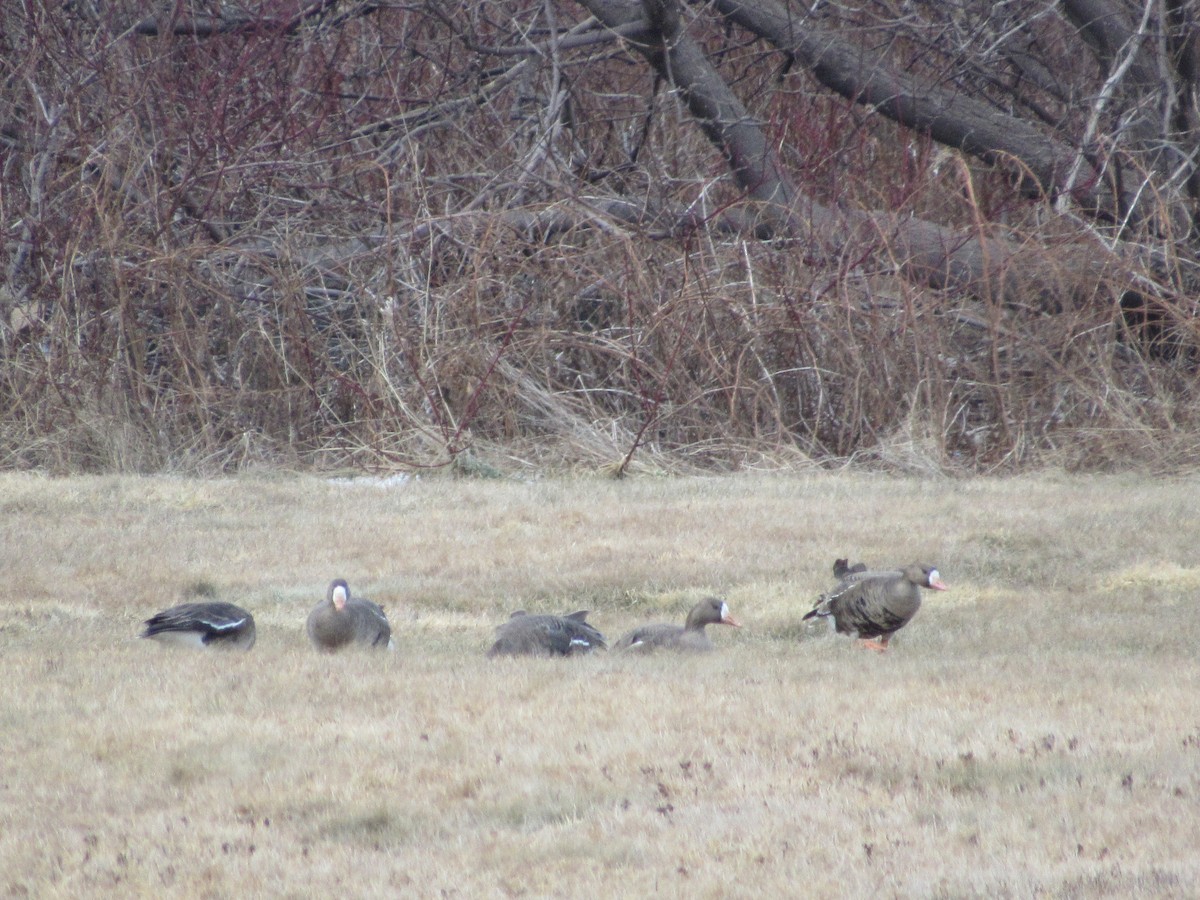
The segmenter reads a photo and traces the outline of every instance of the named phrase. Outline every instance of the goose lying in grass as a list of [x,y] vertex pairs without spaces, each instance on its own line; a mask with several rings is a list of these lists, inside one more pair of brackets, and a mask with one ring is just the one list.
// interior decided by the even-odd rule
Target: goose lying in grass
[[805,620],[817,617],[833,617],[837,632],[855,636],[862,641],[861,647],[885,652],[893,634],[903,627],[915,616],[921,605],[920,589],[947,590],[936,568],[925,564],[915,563],[900,570],[848,572],[831,592],[821,595],[813,609],[804,616]]
[[522,610],[516,612],[496,630],[496,640],[488,652],[489,657],[508,655],[570,656],[607,648],[603,634],[585,621],[588,611],[582,610],[563,616],[543,614],[531,615]]
[[221,602],[192,602],[178,605],[160,612],[146,621],[142,637],[162,642],[197,647],[223,647],[250,650],[256,641],[256,630],[253,616],[245,610],[233,604]]
[[307,633],[314,646],[323,651],[337,651],[352,645],[393,650],[390,625],[381,606],[364,598],[351,596],[347,582],[343,579],[335,579],[328,588],[327,597],[313,608],[307,619]]
[[707,651],[713,649],[713,645],[705,629],[708,624],[722,624],[740,628],[739,623],[731,616],[726,601],[716,597],[708,597],[696,604],[689,613],[684,625],[662,624],[649,624],[633,629],[621,637],[614,646],[614,650],[634,650],[645,651],[659,649],[666,649],[690,651]]

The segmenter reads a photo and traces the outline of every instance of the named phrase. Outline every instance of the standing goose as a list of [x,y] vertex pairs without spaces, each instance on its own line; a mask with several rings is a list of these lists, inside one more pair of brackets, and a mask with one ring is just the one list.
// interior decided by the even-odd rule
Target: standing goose
[[253,616],[245,610],[233,604],[221,602],[192,602],[178,605],[160,612],[146,621],[142,637],[162,642],[197,647],[223,647],[250,650],[256,641],[256,630]]
[[550,615],[529,615],[522,610],[513,613],[509,620],[497,628],[495,641],[487,655],[491,657],[502,655],[533,655],[542,656],[557,655],[566,656],[588,653],[597,648],[607,649],[604,637],[598,630],[585,621],[588,611],[582,610],[564,616]]
[[893,634],[908,623],[918,611],[921,604],[920,589],[947,590],[936,568],[928,565],[915,563],[899,570],[848,573],[830,593],[821,595],[813,609],[804,616],[805,620],[819,616],[833,618],[837,632],[854,635],[862,641],[861,646],[881,652],[885,651]]
[[614,646],[614,650],[641,650],[668,649],[694,651],[707,651],[713,649],[713,645],[705,629],[708,624],[722,624],[740,628],[740,624],[731,616],[726,602],[720,598],[708,597],[696,604],[688,614],[685,625],[681,626],[669,624],[650,624],[638,627],[623,635]]
[[307,618],[307,633],[314,646],[320,650],[333,652],[354,644],[375,648],[393,649],[390,627],[383,609],[377,604],[364,598],[351,596],[347,581],[339,578],[331,582],[325,600],[317,604]]

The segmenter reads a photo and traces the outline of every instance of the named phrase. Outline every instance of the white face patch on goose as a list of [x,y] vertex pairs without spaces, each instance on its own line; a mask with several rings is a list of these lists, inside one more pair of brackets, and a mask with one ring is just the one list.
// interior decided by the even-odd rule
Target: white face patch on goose
[[339,610],[343,609],[347,601],[347,589],[344,587],[339,585],[334,589],[333,596],[333,602],[335,607]]
[[587,648],[591,648],[591,643],[587,639],[579,638],[572,638],[570,644],[572,646],[578,646]]
[[726,620],[729,616],[729,612],[728,608],[727,603],[723,602],[722,601],[720,609],[720,616],[721,620]]
[[928,572],[927,583],[932,584],[940,580],[940,576],[938,571],[935,567]]

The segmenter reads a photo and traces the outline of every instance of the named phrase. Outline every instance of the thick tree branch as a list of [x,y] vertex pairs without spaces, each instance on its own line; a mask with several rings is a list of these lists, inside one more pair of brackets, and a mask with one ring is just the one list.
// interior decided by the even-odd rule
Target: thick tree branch
[[[889,213],[833,210],[800,193],[783,172],[762,131],[694,42],[681,32],[659,41],[640,5],[616,0],[581,0],[595,16],[613,28],[645,20],[647,36],[632,45],[666,77],[671,78],[709,138],[726,154],[739,185],[770,212],[773,222],[786,221],[791,233],[800,233],[799,215],[822,256],[882,256],[915,281],[1015,303],[1034,301],[1050,309],[1063,303],[1080,274],[1087,272],[1090,285],[1107,263],[1097,259],[1099,248],[1081,246],[1068,251],[1058,250],[1054,260],[1043,252],[983,235],[959,233],[930,222]],[[717,0],[718,6],[740,11],[787,47],[803,47],[817,66],[824,66],[833,58],[848,66],[845,48],[816,48],[786,37],[795,33],[795,22],[783,17],[764,25],[763,10],[779,10],[768,0],[755,7],[734,0]],[[883,70],[856,56],[849,73],[869,74],[870,94],[899,112],[931,103],[929,93],[918,97],[898,97],[895,87],[883,94]],[[942,121],[930,105],[925,113],[933,125]],[[657,21],[671,21],[660,11],[650,12]],[[973,138],[969,129],[962,134],[968,145]],[[992,122],[979,116],[980,129]],[[1030,135],[1045,143],[1046,138],[1032,131]]]
[[[630,39],[631,46],[646,58],[661,76],[674,85],[707,137],[719,148],[729,162],[736,182],[751,199],[760,203],[761,227],[766,233],[796,233],[800,219],[796,218],[799,194],[783,172],[761,128],[711,65],[699,46],[678,28],[678,10],[671,11],[673,0],[653,3],[650,16],[646,15],[642,4],[617,0],[580,0],[605,25],[628,34],[630,24],[645,22],[644,36]],[[666,34],[654,27],[655,22],[671,32]]]
[[[715,0],[715,7],[730,20],[796,58],[825,86],[856,103],[872,107],[903,126],[929,134],[935,140],[993,164],[1019,163],[1018,183],[1026,197],[1054,196],[1063,188],[1077,156],[1073,148],[1044,134],[1024,120],[1012,117],[964,94],[930,86],[890,67],[887,61],[797,17],[790,9],[770,0]],[[1071,194],[1082,207],[1100,215],[1115,215],[1114,199],[1097,170],[1091,169],[1080,174]]]

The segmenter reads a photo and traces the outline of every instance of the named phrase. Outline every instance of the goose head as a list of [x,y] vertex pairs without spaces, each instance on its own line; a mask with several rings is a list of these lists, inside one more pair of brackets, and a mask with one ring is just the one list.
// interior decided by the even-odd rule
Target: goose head
[[942,580],[937,568],[928,564],[915,563],[908,566],[904,571],[905,578],[911,583],[919,587],[942,591],[948,590],[947,586]]
[[716,597],[709,597],[699,602],[690,612],[687,619],[687,628],[701,628],[709,624],[722,624],[737,627],[742,627],[731,614],[725,601]]
[[336,611],[343,611],[350,596],[350,594],[347,582],[343,579],[336,579],[329,585],[327,598]]

